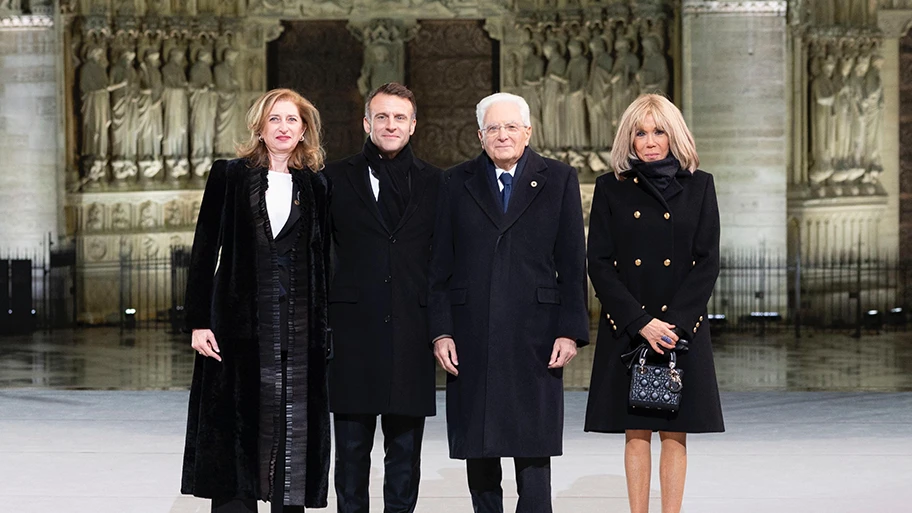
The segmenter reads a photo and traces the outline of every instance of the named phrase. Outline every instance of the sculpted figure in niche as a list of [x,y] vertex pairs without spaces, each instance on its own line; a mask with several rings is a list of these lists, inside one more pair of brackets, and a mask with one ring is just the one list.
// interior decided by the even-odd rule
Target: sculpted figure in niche
[[884,101],[884,95],[881,71],[884,61],[883,55],[875,54],[871,59],[870,67],[865,75],[864,86],[864,95],[861,108],[865,126],[865,145],[864,153],[867,157],[865,164],[868,174],[865,181],[877,181],[880,174],[883,170],[880,146],[880,141],[883,123]]
[[121,52],[120,57],[110,68],[111,132],[112,173],[116,185],[125,186],[128,178],[136,176],[137,168],[135,163],[137,152],[137,105],[139,84],[138,75],[134,67],[135,51],[127,49]]
[[635,100],[639,93],[636,77],[639,67],[639,59],[631,51],[631,41],[625,37],[620,37],[615,41],[616,57],[612,74],[612,123],[615,128],[623,113],[630,104]]
[[[833,166],[837,171],[848,169],[851,150],[853,122],[852,124],[853,111],[856,107],[850,77],[854,64],[855,59],[851,56],[843,56],[838,63],[838,72],[835,79],[837,92],[834,103],[835,130],[833,132]],[[838,181],[844,180],[844,173],[834,173],[833,180]]]
[[163,86],[164,137],[162,148],[166,161],[166,168],[169,178],[174,181],[189,173],[188,148],[188,86],[184,66],[185,60],[184,51],[179,48],[174,48],[169,52],[168,61],[162,68]]
[[392,82],[402,82],[397,64],[393,58],[390,47],[387,43],[377,42],[369,46],[365,52],[365,62],[360,76],[358,80],[358,86],[362,96],[366,96],[369,92],[374,90],[384,84]]
[[140,88],[137,106],[137,128],[140,181],[144,182],[156,179],[161,176],[162,166],[161,160],[163,131],[162,110],[163,80],[160,68],[160,53],[153,49],[147,51],[139,68],[139,78]]
[[204,179],[211,166],[214,149],[216,114],[218,98],[215,88],[212,70],[212,51],[202,48],[197,51],[197,58],[190,70],[189,88],[191,139],[191,161],[194,176],[199,179]]
[[606,148],[611,146],[613,142],[611,99],[612,95],[612,70],[614,61],[610,52],[609,42],[600,37],[594,37],[589,43],[589,47],[592,54],[587,91],[587,103],[590,131],[590,145],[595,148]]
[[835,69],[835,61],[831,55],[824,59],[819,57],[813,60],[811,66],[811,73],[813,77],[811,84],[811,108],[812,138],[811,142],[812,164],[810,179],[812,183],[821,183],[830,177],[833,172],[832,157],[835,127],[834,104],[837,91],[833,79],[833,73]]
[[584,46],[582,41],[574,39],[567,44],[570,57],[567,67],[568,96],[566,100],[566,132],[564,138],[563,145],[575,148],[589,147],[588,126],[586,104],[586,88],[589,77],[589,61],[583,52]]
[[240,82],[236,74],[236,62],[240,52],[227,47],[223,52],[222,60],[213,70],[215,85],[218,99],[215,126],[215,153],[218,158],[235,158],[235,146],[243,136],[243,116],[239,104]]
[[654,93],[665,94],[668,89],[669,72],[667,62],[659,46],[659,40],[653,36],[647,36],[642,40],[643,52],[643,63],[638,75],[638,80],[640,85],[640,89],[639,93]]
[[851,173],[847,176],[847,180],[854,180],[864,174],[864,163],[867,159],[865,154],[866,130],[866,124],[864,116],[865,90],[865,78],[870,66],[870,55],[861,55],[856,59],[851,80],[851,90],[853,102],[851,111],[852,131],[850,162]]
[[141,227],[146,229],[153,228],[155,225],[154,211],[152,202],[146,202],[141,205],[140,210],[140,221],[139,223]]
[[180,209],[180,205],[176,202],[169,202],[165,207],[165,224],[168,226],[180,226],[182,223],[182,218]]
[[128,228],[130,224],[129,217],[127,210],[122,203],[118,203],[115,207],[112,212],[112,227],[115,229],[124,229]]
[[567,86],[568,82],[566,77],[567,67],[567,62],[562,54],[560,44],[554,40],[550,40],[545,43],[543,50],[547,64],[544,79],[542,101],[542,130],[544,134],[544,146],[549,149],[555,149],[561,146],[566,128],[565,115],[565,109]]
[[97,203],[91,205],[87,211],[86,228],[89,231],[96,231],[101,230],[103,225],[102,214],[103,214],[102,209]]
[[80,69],[79,82],[81,97],[81,110],[83,135],[82,140],[82,155],[86,160],[89,167],[86,171],[86,177],[92,185],[97,185],[104,177],[106,171],[109,146],[108,130],[111,123],[109,85],[106,69],[105,51],[103,47],[94,46],[88,49],[85,62]]
[[525,43],[521,46],[522,68],[522,96],[526,99],[530,109],[530,115],[533,128],[530,144],[534,149],[540,149],[544,147],[542,119],[542,89],[545,64],[542,58],[537,52],[533,43]]

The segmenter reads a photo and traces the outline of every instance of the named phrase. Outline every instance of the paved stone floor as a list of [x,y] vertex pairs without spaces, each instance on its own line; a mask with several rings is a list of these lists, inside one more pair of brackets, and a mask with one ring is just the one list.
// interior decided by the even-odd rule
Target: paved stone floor
[[[892,333],[855,339],[839,334],[793,339],[788,337],[724,336],[714,339],[727,433],[689,437],[689,464],[684,509],[685,513],[855,513],[912,511],[912,333]],[[121,336],[118,330],[96,329],[0,338],[0,512],[139,513],[208,512],[208,501],[179,495],[180,465],[192,355],[186,337],[139,331]],[[554,503],[556,513],[627,512],[621,436],[588,434],[581,430],[592,349],[586,349],[568,371],[563,456],[553,461]],[[429,418],[423,458],[423,476],[418,512],[471,512],[462,463],[447,458],[444,418]],[[381,512],[382,454],[375,449],[371,491],[374,511]],[[515,484],[510,465],[505,465],[506,508],[511,511],[515,504]],[[654,511],[659,511],[656,457],[653,478]],[[443,412],[443,393],[438,394],[438,409]],[[330,511],[336,506],[331,494]]]

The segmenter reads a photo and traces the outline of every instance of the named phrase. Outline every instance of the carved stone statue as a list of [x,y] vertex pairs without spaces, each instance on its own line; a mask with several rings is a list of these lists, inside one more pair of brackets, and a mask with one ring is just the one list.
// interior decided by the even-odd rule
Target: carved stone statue
[[139,99],[137,105],[137,127],[140,180],[142,182],[153,180],[160,177],[163,168],[161,159],[162,151],[163,127],[162,109],[163,83],[162,74],[160,70],[160,53],[156,50],[148,50],[145,55],[139,69],[140,89]]
[[214,67],[213,72],[218,99],[215,126],[215,155],[219,158],[233,158],[236,154],[235,145],[243,139],[244,132],[243,115],[239,103],[240,82],[236,74],[235,64],[240,53],[231,48],[226,48],[223,53],[222,61]]
[[834,173],[833,181],[844,181],[844,175],[841,171],[849,168],[851,164],[849,161],[852,147],[853,111],[856,107],[850,76],[855,60],[853,56],[844,56],[839,60],[838,71],[836,78],[836,88],[837,92],[834,104],[835,125],[833,147],[833,164],[835,169],[840,172]]
[[616,57],[612,71],[612,122],[615,130],[623,113],[639,94],[638,85],[636,81],[636,76],[639,69],[639,59],[631,51],[631,41],[624,37],[620,37],[615,41]]
[[124,204],[118,202],[112,212],[112,227],[115,229],[127,229],[130,225],[129,214]]
[[148,229],[150,228],[154,228],[156,224],[153,205],[151,201],[143,203],[140,207],[140,219],[139,223],[140,227]]
[[883,169],[880,146],[880,141],[883,128],[884,98],[883,84],[881,77],[881,71],[884,61],[883,55],[875,54],[871,59],[870,67],[864,79],[864,94],[861,109],[865,124],[865,136],[864,153],[867,158],[865,166],[869,175],[866,181],[876,181]]
[[567,86],[568,82],[566,77],[567,63],[561,52],[560,45],[556,40],[550,40],[543,46],[543,52],[547,62],[544,79],[542,101],[542,127],[545,147],[549,149],[556,149],[562,145],[566,128],[565,117],[565,109]]
[[163,85],[164,129],[163,149],[168,177],[173,181],[189,174],[188,147],[188,134],[189,114],[187,82],[184,67],[185,58],[183,49],[175,48],[170,51],[168,61],[162,68]]
[[86,228],[89,231],[98,231],[102,229],[103,225],[103,218],[102,220],[103,212],[101,206],[94,202],[88,209],[87,213]]
[[608,148],[613,144],[612,115],[611,105],[612,97],[612,70],[614,61],[611,56],[607,41],[601,37],[595,37],[588,43],[592,55],[587,92],[587,103],[590,131],[590,145],[595,148]]
[[218,96],[214,89],[215,87],[212,70],[212,52],[207,49],[200,49],[197,54],[197,58],[190,70],[189,86],[190,90],[191,161],[194,176],[199,179],[203,179],[211,167],[214,148],[216,115]]
[[112,122],[111,127],[111,137],[112,171],[115,185],[126,186],[129,178],[137,176],[136,158],[137,154],[137,105],[139,85],[138,75],[134,67],[135,51],[127,49],[122,52],[116,63],[111,66],[110,73],[110,92]]
[[88,49],[86,62],[81,66],[79,77],[79,86],[81,95],[82,137],[82,154],[87,164],[86,175],[89,186],[96,186],[105,180],[109,147],[108,129],[111,123],[110,101],[108,77],[105,69],[106,63],[104,48],[96,46]]
[[532,43],[526,43],[521,46],[522,66],[522,95],[530,107],[530,115],[533,128],[530,144],[536,149],[544,148],[542,117],[542,87],[545,64],[541,56],[537,54],[535,47]]
[[568,93],[565,112],[566,120],[566,130],[562,146],[567,146],[575,148],[589,147],[588,126],[586,104],[586,88],[589,78],[589,62],[583,51],[583,43],[579,40],[571,40],[568,44],[570,59],[567,66],[567,79]]
[[865,154],[866,130],[866,121],[864,115],[865,93],[865,78],[870,67],[870,55],[860,55],[856,60],[851,79],[851,89],[853,101],[852,118],[853,123],[850,162],[852,171],[846,179],[855,180],[864,174],[864,162],[868,159]]
[[833,79],[833,73],[835,69],[835,61],[831,55],[823,59],[818,57],[812,62],[811,71],[813,78],[811,84],[811,104],[810,119],[812,126],[811,154],[812,158],[811,171],[809,176],[812,183],[819,184],[829,178],[833,172],[832,162],[835,125],[834,104],[837,91]]
[[371,91],[386,83],[403,81],[399,68],[388,44],[383,42],[374,42],[365,51],[365,59],[360,76],[358,80],[358,88],[362,95],[366,97]]
[[659,47],[659,41],[653,36],[648,36],[642,39],[643,53],[643,61],[642,66],[638,75],[638,81],[640,85],[640,89],[639,93],[658,93],[662,94],[666,93],[668,89],[669,73],[667,62]]

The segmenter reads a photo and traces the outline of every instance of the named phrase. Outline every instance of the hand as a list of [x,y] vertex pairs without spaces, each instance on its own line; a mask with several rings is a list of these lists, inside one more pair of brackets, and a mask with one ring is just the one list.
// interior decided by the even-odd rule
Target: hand
[[445,371],[454,376],[458,376],[458,359],[454,340],[450,337],[444,337],[435,341],[434,346],[434,354],[439,364]]
[[638,332],[649,344],[656,353],[661,354],[665,354],[661,348],[674,349],[679,337],[672,331],[676,326],[666,323],[656,318],[654,318]]
[[577,349],[576,342],[570,338],[560,337],[555,340],[551,357],[547,368],[551,369],[562,368],[572,360],[577,355]]
[[219,348],[212,331],[207,329],[194,329],[192,332],[192,338],[191,347],[199,353],[200,355],[213,358],[220,362],[223,361],[222,360],[219,354]]

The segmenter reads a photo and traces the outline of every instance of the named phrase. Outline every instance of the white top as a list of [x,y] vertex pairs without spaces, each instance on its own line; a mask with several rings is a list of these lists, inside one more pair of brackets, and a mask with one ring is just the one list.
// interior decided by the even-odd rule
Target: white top
[[379,199],[380,182],[372,168],[368,167],[370,184],[375,200]]
[[504,186],[503,181],[500,181],[500,176],[504,173],[508,174],[515,178],[515,173],[517,165],[518,164],[514,164],[509,170],[505,170],[500,168],[495,168],[496,176],[496,181],[498,185],[499,191],[503,192]]
[[291,174],[272,171],[268,171],[268,186],[265,195],[267,210],[274,238],[281,231],[290,216],[293,187]]

